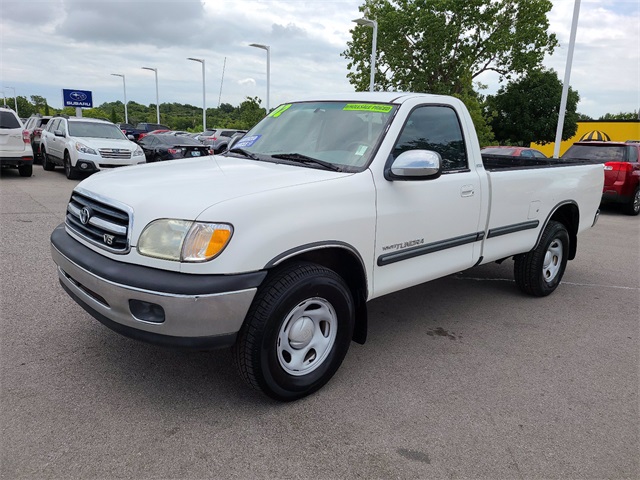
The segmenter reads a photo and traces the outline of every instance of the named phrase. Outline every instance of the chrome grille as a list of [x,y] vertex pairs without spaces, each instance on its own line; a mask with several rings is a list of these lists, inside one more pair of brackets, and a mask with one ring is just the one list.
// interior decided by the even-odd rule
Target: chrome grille
[[102,158],[121,159],[130,159],[132,152],[126,149],[99,149],[98,151]]
[[126,211],[74,191],[67,208],[66,226],[83,238],[107,250],[117,253],[126,253],[129,248],[128,236],[129,222],[129,215]]

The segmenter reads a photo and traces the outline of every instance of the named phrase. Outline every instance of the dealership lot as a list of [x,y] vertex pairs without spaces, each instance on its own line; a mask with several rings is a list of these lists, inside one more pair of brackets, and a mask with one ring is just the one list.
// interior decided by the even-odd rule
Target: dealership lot
[[328,385],[312,396],[290,404],[277,403],[247,389],[232,367],[229,351],[181,352],[142,344],[113,333],[86,314],[59,287],[49,248],[49,234],[63,219],[70,192],[77,182],[66,179],[61,169],[49,173],[37,165],[32,178],[21,178],[16,171],[4,171],[0,180],[1,300],[1,412],[2,440],[0,478],[460,478],[619,478],[640,476],[639,445],[640,221],[612,209],[604,210],[597,226],[579,239],[577,259],[569,263],[562,286],[550,297],[532,298],[521,294],[514,286],[511,261],[480,267],[373,301],[369,305],[369,339],[364,346],[353,344],[342,367]]

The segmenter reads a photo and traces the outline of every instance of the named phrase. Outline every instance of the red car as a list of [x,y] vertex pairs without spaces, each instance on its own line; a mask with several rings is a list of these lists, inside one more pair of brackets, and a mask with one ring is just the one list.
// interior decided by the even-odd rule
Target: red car
[[548,157],[538,150],[527,147],[508,146],[489,146],[481,149],[481,154],[493,155],[512,156],[543,159]]
[[585,141],[575,143],[560,157],[566,159],[585,159],[604,164],[604,174],[605,178],[603,190],[602,202],[621,204],[625,213],[637,216],[640,212],[640,142]]

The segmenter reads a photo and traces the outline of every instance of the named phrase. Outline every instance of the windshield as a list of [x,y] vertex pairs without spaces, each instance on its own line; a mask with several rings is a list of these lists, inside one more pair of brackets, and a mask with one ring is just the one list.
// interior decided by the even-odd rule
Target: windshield
[[120,129],[113,124],[104,123],[82,122],[69,122],[69,135],[76,137],[106,138],[111,139],[126,139],[126,138]]
[[621,145],[573,145],[562,156],[562,158],[572,159],[588,159],[604,163],[611,161],[625,161],[625,147]]
[[[318,167],[322,162],[343,170],[359,169],[366,166],[370,160],[373,152],[395,110],[396,106],[389,104],[376,104],[349,102],[310,102],[285,104],[278,107],[252,129],[238,142],[231,148],[231,153],[238,149],[255,155],[262,160],[302,162],[306,166]],[[313,159],[321,161],[314,163]]]

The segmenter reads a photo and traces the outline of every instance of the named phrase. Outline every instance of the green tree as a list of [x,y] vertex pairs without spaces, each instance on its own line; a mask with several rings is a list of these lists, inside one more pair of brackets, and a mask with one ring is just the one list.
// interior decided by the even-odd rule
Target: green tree
[[82,116],[88,118],[95,118],[108,120],[109,116],[106,112],[106,111],[101,108],[97,107],[99,108],[93,108],[83,109]]
[[640,120],[640,114],[637,110],[632,112],[621,112],[614,114],[608,113],[600,117],[599,120]]
[[[37,108],[32,103],[28,101],[26,97],[22,96],[17,96],[16,100],[18,108],[18,112],[21,117],[28,117],[38,112]],[[14,106],[12,98],[10,104],[8,99],[8,105]]]
[[[511,75],[525,72],[540,65],[545,54],[551,54],[557,43],[555,35],[547,33],[549,25],[547,15],[553,3],[549,0],[366,0],[360,9],[367,17],[378,21],[377,56],[375,78],[376,89],[467,95],[472,81],[483,72],[493,71],[508,79]],[[353,37],[342,54],[348,61],[348,80],[359,91],[368,90],[372,28],[357,25],[351,31]]]
[[[551,70],[536,69],[517,81],[513,81],[499,89],[496,95],[487,97],[487,108],[491,116],[490,122],[496,138],[501,143],[522,145],[527,146],[532,142],[544,144],[553,142],[555,138],[563,85],[555,71]],[[566,140],[574,136],[577,130],[578,115],[576,110],[579,99],[578,92],[569,87],[562,139]]]
[[239,108],[239,123],[234,124],[234,128],[249,129],[256,125],[261,120],[266,116],[266,110],[260,106],[261,100],[257,97],[246,97],[246,100],[242,102]]

